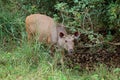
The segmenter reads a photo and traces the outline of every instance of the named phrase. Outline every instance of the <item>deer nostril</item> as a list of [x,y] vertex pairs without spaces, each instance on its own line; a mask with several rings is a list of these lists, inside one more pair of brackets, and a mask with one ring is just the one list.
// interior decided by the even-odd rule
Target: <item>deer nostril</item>
[[69,52],[71,54],[75,51],[72,49],[70,49]]

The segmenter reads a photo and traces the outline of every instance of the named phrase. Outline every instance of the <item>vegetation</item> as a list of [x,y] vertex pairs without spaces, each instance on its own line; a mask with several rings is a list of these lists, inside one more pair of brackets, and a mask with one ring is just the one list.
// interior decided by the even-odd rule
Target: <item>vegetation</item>
[[[45,44],[38,44],[36,41],[35,44],[28,44],[27,39],[26,41],[27,35],[25,29],[25,20],[26,16],[27,16],[34,13],[40,13],[48,15],[52,17],[58,22],[65,24],[68,32],[72,33],[75,31],[80,31],[82,35],[83,34],[86,35],[89,40],[85,42],[86,37],[83,37],[85,40],[83,41],[85,46],[89,47],[92,46],[92,47],[89,52],[97,50],[93,48],[104,48],[108,50],[110,52],[115,52],[117,48],[118,49],[120,48],[119,43],[120,39],[119,37],[120,35],[120,0],[64,0],[66,1],[58,0],[5,0],[0,0],[0,54],[0,80],[54,80],[120,80],[120,68],[112,68],[112,66],[109,70],[105,65],[100,64],[100,67],[96,66],[94,71],[84,70],[79,71],[73,68],[72,69],[67,67],[66,65],[62,67],[58,65],[57,65],[56,61],[59,60],[59,52],[55,52],[57,57],[53,59],[48,53],[49,53],[49,47],[44,45]],[[110,43],[110,45],[106,44],[107,43]],[[115,42],[116,43],[118,43],[117,47]]]
[[1,51],[0,57],[0,79],[3,80],[33,80],[31,79],[40,80],[74,80],[119,80],[120,78],[119,73],[120,69],[119,68],[111,69],[111,71],[109,71],[106,67],[102,65],[98,67],[95,68],[95,71],[86,71],[88,70],[80,71],[76,70],[65,67],[65,69],[61,69],[61,66],[57,66],[55,61],[56,59],[51,59],[47,51],[43,51],[45,50],[41,47],[43,46],[38,44],[34,45],[30,45],[25,43],[21,47],[17,47],[13,52]]

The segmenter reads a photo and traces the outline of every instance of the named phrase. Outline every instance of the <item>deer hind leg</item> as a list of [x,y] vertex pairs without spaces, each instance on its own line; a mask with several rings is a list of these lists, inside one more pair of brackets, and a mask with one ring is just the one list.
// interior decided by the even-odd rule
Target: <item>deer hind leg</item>
[[51,42],[51,39],[50,34],[47,38],[47,43],[51,45],[49,46],[50,50],[50,54],[53,58],[54,57],[55,47],[54,43]]
[[50,54],[53,58],[55,55],[55,48],[56,50],[55,44],[51,44],[50,47]]
[[47,43],[50,44],[51,40],[51,38],[49,36],[47,39]]
[[32,36],[29,32],[28,35],[28,41],[30,41]]
[[32,38],[32,33],[30,29],[28,27],[30,26],[26,25],[26,29],[28,41],[30,41]]
[[32,38],[36,35],[34,33],[28,32],[28,36],[26,37],[28,37],[28,41],[31,41],[35,38]]

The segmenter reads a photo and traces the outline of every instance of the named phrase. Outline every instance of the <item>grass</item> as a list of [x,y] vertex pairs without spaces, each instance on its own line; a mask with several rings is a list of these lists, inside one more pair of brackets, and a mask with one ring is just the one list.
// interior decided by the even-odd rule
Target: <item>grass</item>
[[71,69],[64,67],[64,69],[61,69],[61,66],[56,66],[56,64],[55,59],[52,59],[49,54],[49,49],[46,49],[49,47],[44,47],[43,45],[39,44],[34,44],[30,45],[26,43],[22,43],[21,47],[20,45],[11,50],[13,51],[6,51],[1,48],[0,51],[0,80],[120,80],[120,68],[112,68],[109,72],[105,66],[101,65],[100,67],[96,67],[95,71],[79,71],[72,69]]

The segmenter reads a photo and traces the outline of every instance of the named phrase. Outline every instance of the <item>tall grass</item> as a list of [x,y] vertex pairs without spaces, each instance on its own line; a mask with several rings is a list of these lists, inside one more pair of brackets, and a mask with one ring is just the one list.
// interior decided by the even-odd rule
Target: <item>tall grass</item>
[[[65,66],[63,67],[64,69],[59,65],[57,65],[57,61],[59,61],[60,57],[59,58],[60,52],[56,52],[55,54],[56,54],[54,58],[51,57],[49,53],[49,47],[46,46],[42,44],[39,44],[36,42],[32,44],[28,44],[26,40],[25,26],[24,24],[25,18],[28,13],[25,13],[15,2],[20,3],[16,0],[0,0],[0,42],[0,80],[120,80],[120,70],[119,68],[115,69],[114,68],[110,71],[105,67],[104,66],[96,67],[95,71],[79,71],[72,69],[68,68]],[[25,8],[27,11],[27,7],[31,7],[31,5],[26,5],[26,7],[24,6],[21,8]],[[32,10],[28,12],[31,12],[35,10]],[[44,12],[48,12],[48,13],[50,12],[46,11]],[[20,0],[22,1],[24,0]]]
[[[51,58],[50,54],[49,56],[49,51],[48,47],[47,47],[42,44],[34,43],[36,44],[28,44],[27,42],[23,42],[21,46],[17,46],[12,52],[6,51],[5,52],[2,48],[0,51],[0,80],[120,80],[120,70],[119,68],[115,69],[111,69],[110,71],[104,66],[96,67],[95,71],[79,71],[65,67],[64,66],[64,70],[63,68],[62,70],[60,65],[56,65],[55,58]],[[59,54],[57,51],[56,54]]]

